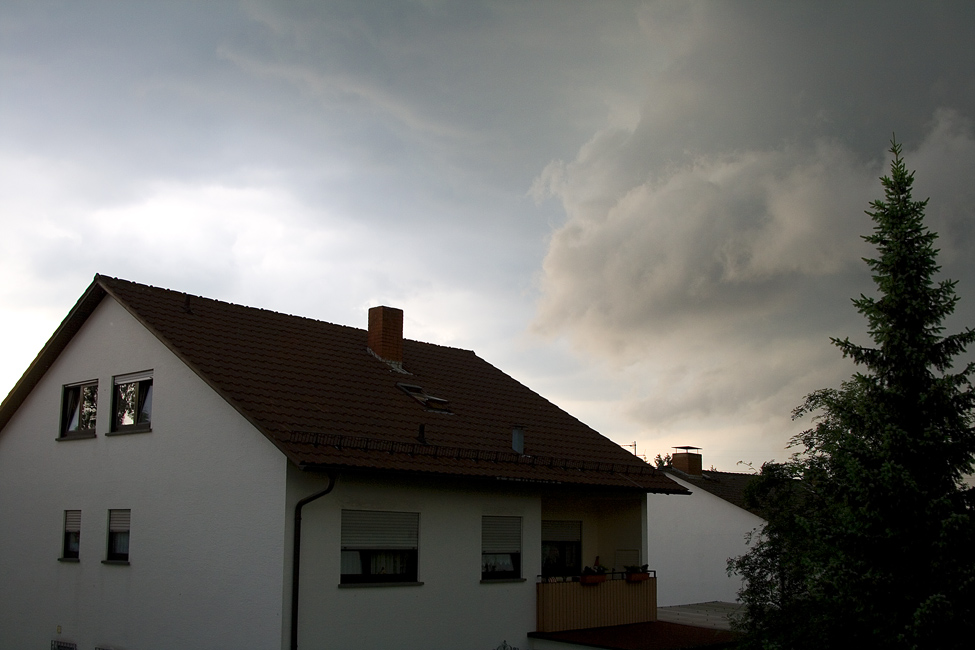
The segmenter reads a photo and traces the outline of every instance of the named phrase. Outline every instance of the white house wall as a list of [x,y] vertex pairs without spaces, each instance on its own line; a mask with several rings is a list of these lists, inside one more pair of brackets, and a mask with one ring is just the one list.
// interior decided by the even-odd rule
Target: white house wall
[[[342,648],[416,650],[438,648],[489,650],[506,642],[514,647],[529,648],[527,633],[535,629],[535,577],[540,571],[541,498],[529,491],[443,480],[401,480],[391,476],[381,481],[340,475],[332,493],[305,506],[303,513],[299,620],[299,650]],[[418,586],[339,586],[341,509],[419,512]],[[522,516],[522,582],[481,583],[481,517],[485,515]],[[292,503],[323,488],[326,480],[294,470],[288,497]]]
[[[110,297],[106,297],[0,433],[0,648],[45,648],[54,640],[76,643],[79,648],[102,646],[148,650],[281,647],[285,550],[286,458]],[[153,373],[152,432],[109,436],[113,375],[149,370]],[[89,439],[57,441],[63,384],[98,379],[97,437]],[[130,565],[105,565],[108,509],[131,509]],[[80,562],[60,562],[64,510],[82,510]]]
[[764,524],[761,518],[718,497],[705,491],[691,483],[671,476],[677,482],[694,493],[690,495],[648,495],[649,565],[657,572],[658,606],[715,601],[735,602],[741,583],[739,576],[727,576],[727,559],[747,552],[746,534]]

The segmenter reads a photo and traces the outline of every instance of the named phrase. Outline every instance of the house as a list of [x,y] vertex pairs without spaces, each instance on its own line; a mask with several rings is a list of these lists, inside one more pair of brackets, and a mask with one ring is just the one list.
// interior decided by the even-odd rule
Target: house
[[715,601],[735,602],[741,585],[741,578],[727,575],[727,559],[742,555],[749,549],[745,539],[749,534],[760,529],[764,521],[758,512],[748,508],[745,502],[745,489],[754,474],[704,470],[699,447],[678,447],[664,473],[690,492],[690,496],[677,499],[652,496],[649,500],[649,560],[652,566],[658,567],[658,605],[665,606]]
[[585,586],[572,578],[598,557],[609,568],[655,561],[648,545],[647,494],[686,494],[686,489],[469,351],[403,339],[403,311],[382,306],[370,309],[367,331],[233,304],[97,275],[0,407],[0,648],[113,648],[118,650],[254,648],[459,648],[533,647],[528,633],[654,620],[656,581]]

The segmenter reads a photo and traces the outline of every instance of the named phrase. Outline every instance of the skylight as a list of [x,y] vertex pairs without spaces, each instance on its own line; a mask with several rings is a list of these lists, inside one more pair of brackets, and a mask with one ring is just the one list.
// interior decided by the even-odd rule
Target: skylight
[[422,405],[427,410],[445,413],[452,413],[448,400],[427,394],[423,388],[419,386],[401,383],[397,383],[398,387]]

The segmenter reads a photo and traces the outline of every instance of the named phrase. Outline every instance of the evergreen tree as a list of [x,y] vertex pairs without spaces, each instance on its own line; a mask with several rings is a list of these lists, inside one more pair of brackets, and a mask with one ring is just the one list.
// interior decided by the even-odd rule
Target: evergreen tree
[[886,198],[873,202],[868,212],[875,224],[873,234],[863,239],[877,247],[877,258],[868,259],[878,297],[861,296],[852,302],[867,320],[873,348],[834,338],[833,343],[861,369],[837,389],[823,389],[810,394],[793,415],[814,415],[814,426],[791,441],[803,450],[785,464],[765,465],[749,496],[766,513],[767,524],[748,554],[731,561],[728,568],[746,579],[740,595],[746,609],[739,623],[746,648],[843,648],[848,647],[913,648],[970,647],[975,637],[975,492],[962,483],[963,476],[972,472],[975,453],[973,363],[954,373],[953,363],[975,339],[975,329],[944,336],[942,323],[956,307],[955,282],[933,280],[940,270],[934,245],[937,235],[924,226],[925,201],[912,200],[913,173],[907,172],[898,143],[892,142],[890,175],[881,178]]

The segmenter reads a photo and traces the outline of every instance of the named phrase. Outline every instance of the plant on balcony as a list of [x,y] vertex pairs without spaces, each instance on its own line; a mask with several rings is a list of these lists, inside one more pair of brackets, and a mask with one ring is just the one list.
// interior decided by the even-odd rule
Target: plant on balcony
[[598,558],[597,556],[596,561],[592,567],[588,566],[584,567],[583,571],[579,578],[580,584],[595,584],[603,582],[606,580],[606,568],[599,564]]
[[649,565],[645,564],[641,566],[637,565],[628,565],[624,566],[625,576],[626,581],[632,583],[638,583],[646,580],[650,578],[648,566]]

